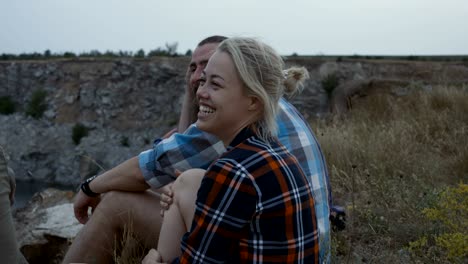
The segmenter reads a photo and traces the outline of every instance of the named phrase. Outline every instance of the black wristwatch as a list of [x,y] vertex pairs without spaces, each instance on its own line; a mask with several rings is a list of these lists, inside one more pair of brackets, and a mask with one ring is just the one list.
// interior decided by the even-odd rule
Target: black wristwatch
[[85,194],[90,197],[96,197],[100,195],[99,193],[96,193],[91,190],[89,186],[90,182],[94,180],[98,175],[94,175],[82,183],[80,187],[84,194]]

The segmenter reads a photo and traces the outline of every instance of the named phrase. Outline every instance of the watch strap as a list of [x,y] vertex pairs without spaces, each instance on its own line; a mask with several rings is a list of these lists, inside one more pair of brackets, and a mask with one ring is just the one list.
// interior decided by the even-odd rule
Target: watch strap
[[80,187],[84,194],[85,194],[90,197],[96,197],[100,195],[99,193],[96,193],[91,190],[89,186],[90,182],[94,180],[97,176],[98,175],[94,175],[82,183]]

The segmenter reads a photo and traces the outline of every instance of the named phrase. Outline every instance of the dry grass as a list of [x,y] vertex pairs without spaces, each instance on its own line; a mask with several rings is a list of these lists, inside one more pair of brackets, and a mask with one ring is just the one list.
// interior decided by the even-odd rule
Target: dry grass
[[145,247],[144,243],[138,238],[134,235],[132,226],[133,225],[131,220],[130,223],[124,227],[123,233],[121,241],[115,241],[115,247],[113,255],[114,262],[118,264],[139,264],[143,259],[146,255],[150,248]]
[[[379,94],[364,99],[344,116],[333,116],[326,120],[316,120],[311,122],[327,158],[335,203],[347,206],[348,224],[346,231],[333,234],[334,263],[383,263],[418,262],[418,256],[407,250],[409,242],[416,240],[434,229],[434,224],[427,219],[422,212],[424,208],[434,205],[440,192],[447,187],[467,182],[468,176],[468,87],[435,87],[431,92],[415,88],[409,95],[399,97]],[[433,261],[446,262],[446,258],[442,255]]]

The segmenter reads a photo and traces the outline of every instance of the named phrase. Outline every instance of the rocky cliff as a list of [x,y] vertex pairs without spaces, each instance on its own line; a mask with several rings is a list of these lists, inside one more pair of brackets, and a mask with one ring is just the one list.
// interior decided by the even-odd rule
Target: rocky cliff
[[[36,180],[71,185],[76,185],[80,180],[80,176],[92,174],[104,169],[110,168],[146,149],[150,148],[153,140],[175,126],[177,122],[185,84],[184,75],[189,59],[185,57],[172,58],[159,57],[150,59],[88,59],[33,61],[8,61],[0,62],[0,97],[10,96],[16,105],[16,112],[8,115],[0,115],[0,143],[10,155],[11,164],[17,173],[18,180]],[[341,82],[372,79],[383,80],[401,80],[405,82],[395,82],[395,86],[404,86],[410,83],[429,84],[468,84],[468,67],[461,63],[345,60],[340,62],[330,61],[314,58],[292,57],[287,60],[287,64],[304,66],[309,70],[311,77],[306,83],[303,93],[291,100],[307,118],[326,114],[330,108],[328,96],[322,87],[321,80],[329,74],[335,74]],[[25,114],[26,107],[37,90],[46,91],[46,110],[41,118],[35,119]],[[79,123],[90,129],[89,134],[76,146],[72,139],[72,128]],[[100,164],[103,168],[96,165],[94,161]]]

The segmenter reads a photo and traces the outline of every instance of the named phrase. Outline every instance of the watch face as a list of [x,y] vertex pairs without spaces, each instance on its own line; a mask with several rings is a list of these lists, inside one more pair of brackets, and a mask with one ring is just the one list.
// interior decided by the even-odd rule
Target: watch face
[[88,181],[88,183],[95,179],[98,175],[95,175],[91,177],[86,180],[87,183]]

